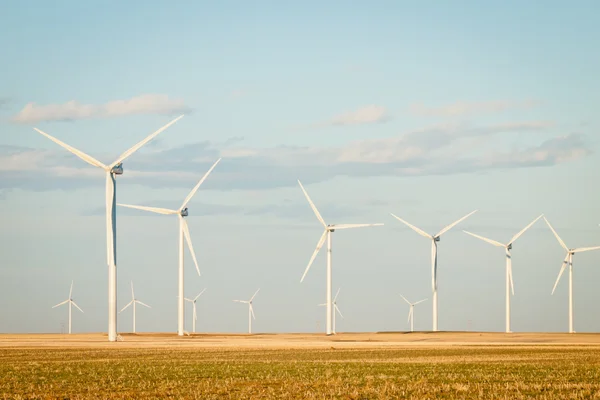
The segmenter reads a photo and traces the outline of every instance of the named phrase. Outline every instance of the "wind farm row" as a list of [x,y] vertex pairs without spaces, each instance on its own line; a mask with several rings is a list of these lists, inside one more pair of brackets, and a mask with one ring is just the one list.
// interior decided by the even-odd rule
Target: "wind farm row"
[[[104,170],[106,174],[106,219],[108,282],[108,341],[117,341],[117,256],[116,245],[117,225],[116,206],[131,208],[159,214],[177,216],[179,225],[178,234],[178,254],[177,335],[184,336],[185,301],[191,302],[193,307],[193,332],[196,327],[196,301],[201,293],[193,299],[184,297],[184,251],[187,244],[197,272],[200,277],[200,270],[192,242],[189,227],[185,218],[189,216],[188,205],[202,184],[217,166],[221,159],[216,161],[192,189],[179,208],[175,209],[116,203],[116,176],[123,174],[123,162],[134,153],[160,133],[181,119],[182,115],[157,130],[119,156],[113,163],[106,165],[85,153],[36,128],[35,130],[89,164]],[[569,268],[569,332],[574,333],[573,300],[573,255],[577,253],[598,250],[600,247],[569,248],[542,213],[515,235],[505,244],[471,232],[463,231],[468,235],[498,247],[505,248],[506,264],[506,302],[505,331],[511,333],[510,297],[514,292],[511,251],[514,243],[542,217],[559,243],[567,253],[552,292],[553,293],[565,270]],[[322,305],[326,311],[326,335],[336,334],[335,323],[336,312],[343,317],[337,305],[338,292],[334,298],[332,292],[333,275],[332,270],[332,234],[337,230],[382,226],[383,223],[337,224],[327,224],[299,179],[299,186],[316,217],[324,229],[315,249],[299,282],[304,281],[316,257],[327,241],[326,268],[326,301]],[[438,246],[443,235],[477,212],[475,210],[448,225],[434,235],[430,234],[395,215],[390,215],[420,235],[431,241],[431,252],[432,330],[438,332]],[[249,300],[233,300],[248,305],[248,329],[251,334],[254,315],[253,300],[258,293],[258,289]],[[133,328],[135,333],[135,322],[136,304],[147,305],[136,299],[132,286],[132,299],[120,312],[132,305],[134,319]],[[412,303],[402,296],[409,306],[409,320],[412,331],[414,327],[414,306],[425,300]],[[71,332],[71,305],[81,310],[72,299],[72,284],[69,299],[55,306],[69,303],[69,332]]]

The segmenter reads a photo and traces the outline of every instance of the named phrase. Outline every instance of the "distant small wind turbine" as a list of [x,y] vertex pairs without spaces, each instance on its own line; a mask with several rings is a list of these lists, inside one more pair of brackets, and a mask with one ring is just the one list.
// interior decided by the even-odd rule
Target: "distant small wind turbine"
[[131,282],[131,284],[132,300],[118,312],[120,313],[122,312],[130,306],[132,306],[133,310],[133,333],[136,333],[136,303],[146,307],[151,308],[150,306],[136,299],[134,293],[133,282]]
[[400,294],[400,295],[405,301],[409,306],[408,322],[410,322],[410,326],[411,332],[414,332],[414,306],[418,304],[427,300],[428,299],[425,299],[418,301],[414,303],[409,302],[404,296]]
[[442,235],[458,224],[477,212],[477,209],[444,228],[435,235],[431,235],[405,221],[392,213],[392,216],[422,236],[431,240],[432,240],[431,255],[432,271],[433,315],[433,331],[438,331],[438,319],[437,280],[437,242],[439,242]]
[[[334,310],[333,317],[333,324],[332,331],[333,329],[333,334],[336,334],[336,316],[335,311],[337,311],[342,318],[344,318],[340,310],[337,305],[337,298],[341,289],[342,288],[339,288],[332,302]],[[319,306],[325,306],[328,304],[324,303],[323,303],[318,305]]]
[[552,291],[553,294],[562,275],[567,265],[569,266],[569,333],[575,333],[574,328],[573,301],[573,255],[577,253],[596,250],[600,249],[600,246],[592,247],[578,248],[572,249],[567,247],[565,243],[559,236],[545,216],[544,219],[547,224],[560,244],[567,253]]
[[514,236],[507,244],[504,244],[491,239],[486,238],[467,231],[462,230],[467,234],[498,247],[502,247],[506,249],[506,309],[505,332],[510,333],[511,331],[510,316],[510,290],[514,296],[514,288],[512,270],[512,258],[511,251],[513,243],[544,215],[542,214]]
[[248,304],[249,308],[249,312],[248,319],[249,319],[248,324],[249,322],[248,333],[251,334],[252,332],[252,321],[253,317],[255,320],[255,317],[253,309],[253,300],[257,294],[260,290],[260,287],[248,301],[237,300],[233,300],[234,302],[245,303],[243,304]]
[[148,136],[144,139],[133,146],[118,157],[113,163],[106,165],[83,152],[34,127],[36,131],[91,165],[103,169],[106,175],[106,185],[105,190],[107,251],[108,277],[108,339],[111,343],[117,341],[117,262],[116,239],[117,235],[116,218],[116,175],[123,175],[123,169],[122,162],[163,131],[181,119],[184,115],[181,115]]
[[326,283],[326,334],[331,336],[334,316],[332,304],[332,256],[331,233],[338,229],[345,229],[365,227],[378,226],[384,225],[383,223],[367,224],[327,224],[322,217],[306,191],[300,181],[298,180],[300,186],[315,215],[324,227],[325,229],[308,264],[302,277],[301,282],[303,281],[316,257],[327,239],[327,260]]
[[188,215],[188,210],[187,205],[202,184],[221,160],[220,157],[211,167],[208,171],[200,180],[187,196],[180,208],[176,210],[144,206],[123,204],[119,203],[119,206],[142,210],[165,215],[177,215],[179,222],[179,239],[178,250],[179,254],[178,275],[178,336],[184,336],[184,315],[185,311],[184,292],[184,237],[187,244],[196,268],[198,274],[200,277],[200,272],[196,256],[193,247],[189,230],[188,225],[185,219]]
[[185,298],[185,300],[191,302],[193,307],[193,319],[192,323],[193,327],[193,333],[196,333],[196,327],[197,315],[196,302],[199,297],[205,292],[206,288],[205,288],[194,298],[193,299]]
[[73,281],[72,281],[69,294],[69,298],[66,300],[52,307],[53,308],[55,308],[67,303],[69,304],[68,312],[69,311],[68,333],[71,334],[72,330],[71,328],[72,326],[72,309],[71,305],[73,305],[79,310],[83,313],[83,310],[76,304],[72,298],[73,285]]

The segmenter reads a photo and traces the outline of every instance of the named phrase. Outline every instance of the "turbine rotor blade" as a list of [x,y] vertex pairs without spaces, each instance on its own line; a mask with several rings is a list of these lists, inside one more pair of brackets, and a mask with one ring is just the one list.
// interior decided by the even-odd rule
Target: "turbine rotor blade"
[[152,307],[138,300],[136,300],[137,303],[148,308],[150,308]]
[[335,296],[333,300],[335,302],[340,292],[341,288],[338,288],[338,291],[337,291]]
[[473,237],[474,237],[498,247],[505,247],[507,246],[497,241],[490,239],[484,237],[467,231],[463,230],[463,232]]
[[514,243],[519,237],[535,224],[538,220],[544,216],[544,214],[542,214],[539,216],[528,225],[524,228],[511,239],[509,243],[510,244]]
[[181,115],[167,124],[160,128],[156,131],[148,136],[144,139],[136,144],[126,151],[113,162],[110,166],[111,168],[125,160],[128,157],[138,150],[148,142],[163,131],[175,123],[185,115]]
[[71,300],[69,299],[66,300],[52,307],[53,308],[55,308],[64,304],[65,304]]
[[404,300],[407,304],[412,305],[401,293],[400,295]]
[[194,188],[193,188],[185,199],[183,203],[180,208],[181,211],[189,202],[195,194],[201,185],[207,178],[213,170],[221,160],[221,158],[219,158],[211,167],[199,181]]
[[512,295],[514,296],[514,286],[512,268],[512,261],[510,261],[509,267],[508,269],[510,286],[511,286]]
[[152,207],[136,205],[131,205],[119,203],[116,204],[119,206],[129,208],[142,210],[160,214],[169,215],[176,214],[180,213],[176,210],[174,210],[163,208]]
[[600,249],[600,246],[595,246],[597,247],[592,247],[578,248],[573,250],[574,253],[578,253],[583,252],[592,251]]
[[105,170],[109,169],[108,167],[99,161],[77,149],[61,141],[42,131],[37,128],[34,128],[36,131],[70,152],[89,164],[93,166],[101,168]]
[[413,306],[423,302],[429,299],[424,299],[422,300],[421,300],[417,302],[414,303]]
[[126,309],[131,305],[133,304],[133,300],[131,301],[124,306],[119,312],[120,313],[124,311]]
[[205,292],[206,288],[204,289],[194,298],[194,302]]
[[253,309],[252,303],[251,305],[249,302],[249,306],[253,319],[256,319],[255,316]]
[[410,321],[413,311],[413,307],[411,306],[409,310],[407,322],[411,322]]
[[546,223],[551,230],[561,246],[567,251],[569,251],[569,249],[564,242],[557,233],[549,222],[546,218],[545,216],[543,217]]
[[392,213],[391,215],[398,220],[422,236],[426,237],[427,238],[432,239],[433,237],[427,233],[413,225],[395,215],[395,214]]
[[358,228],[365,227],[382,226],[385,224],[381,223],[376,223],[374,224],[339,224],[331,225],[331,228],[338,229],[345,229]]
[[72,297],[73,283],[73,280],[70,287],[69,299],[73,298]]
[[310,198],[307,192],[304,188],[300,181],[298,179],[298,182],[302,190],[312,209],[317,218],[322,224],[325,228],[327,225],[321,215],[317,209],[315,205]]
[[254,294],[249,301],[250,302],[253,300],[260,290],[260,287]]
[[308,264],[302,277],[300,282],[303,282],[304,279],[307,274],[317,255],[325,242],[326,238],[327,238],[328,230],[326,229],[319,240],[316,247],[315,251],[314,251]]
[[77,309],[83,313],[84,313],[82,309],[73,301],[70,302],[77,308]]
[[192,256],[197,272],[200,277],[200,272],[197,260],[192,243],[191,238],[186,220],[182,217],[179,218],[182,218],[182,227],[184,231],[184,234],[185,240],[188,246],[188,248]]
[[556,288],[561,277],[564,272],[567,265],[568,265],[569,253],[568,253],[565,258],[562,265],[558,276],[552,291],[552,294],[554,294]]
[[343,319],[344,317],[339,308],[336,303],[334,306],[334,308]]
[[133,282],[131,280],[131,287],[132,295],[132,299],[136,300],[135,299],[134,290],[133,286]]
[[455,226],[469,217],[478,211],[479,210],[475,210],[470,213],[442,229],[439,233],[435,235],[435,237],[439,237],[451,229]]

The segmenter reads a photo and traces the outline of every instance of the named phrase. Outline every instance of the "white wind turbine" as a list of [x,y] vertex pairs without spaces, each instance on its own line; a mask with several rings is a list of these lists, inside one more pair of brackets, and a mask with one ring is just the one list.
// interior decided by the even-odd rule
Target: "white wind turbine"
[[477,212],[477,209],[444,228],[435,235],[431,235],[412,225],[395,215],[391,214],[395,218],[409,227],[422,236],[431,240],[432,240],[431,252],[432,272],[433,314],[433,331],[438,331],[438,320],[437,279],[437,242],[439,242],[442,235],[467,218]]
[[205,175],[198,182],[185,199],[180,208],[176,210],[161,208],[124,204],[118,203],[119,206],[142,210],[165,215],[177,215],[179,222],[179,236],[178,251],[179,255],[178,274],[178,336],[184,336],[184,307],[185,303],[184,296],[184,237],[193,260],[198,274],[200,277],[200,272],[196,256],[193,247],[189,230],[188,225],[185,219],[188,215],[188,210],[187,205],[199,188],[219,162],[222,161],[220,157],[211,167]]
[[247,322],[249,323],[248,332],[250,335],[252,332],[252,321],[253,317],[255,320],[255,317],[253,309],[253,300],[257,294],[260,290],[260,287],[248,301],[237,300],[232,301],[241,303],[248,304],[249,307],[248,316],[249,321]]
[[88,155],[34,127],[36,131],[77,156],[84,161],[93,166],[103,169],[106,174],[106,193],[105,197],[106,205],[106,224],[107,246],[108,282],[108,340],[112,342],[117,341],[117,279],[116,275],[117,263],[116,240],[116,175],[123,174],[122,162],[127,158],[160,133],[169,127],[183,117],[183,114],[156,131],[129,149],[116,159],[113,163],[106,165]]
[[146,307],[151,308],[150,306],[136,299],[134,293],[133,282],[131,282],[131,285],[132,299],[127,305],[123,307],[124,308],[118,312],[120,313],[122,312],[130,306],[132,306],[133,310],[133,333],[136,333],[136,303]]
[[[338,306],[337,305],[337,298],[341,289],[342,288],[339,288],[333,300],[332,304],[334,309],[333,318],[333,325],[332,330],[335,335],[336,333],[336,316],[335,311],[337,311],[342,318],[344,318]],[[318,305],[319,306],[325,306],[328,304],[324,303],[323,303]]]
[[491,239],[486,238],[467,231],[462,231],[469,235],[496,246],[505,248],[506,254],[506,309],[505,330],[506,334],[511,332],[510,319],[510,291],[514,296],[514,288],[512,270],[512,258],[511,251],[513,243],[544,215],[542,214],[534,220],[528,225],[515,235],[512,238],[507,244],[504,244]]
[[74,281],[72,281],[70,289],[69,298],[66,300],[52,307],[53,308],[55,308],[67,303],[69,304],[69,309],[68,307],[69,312],[68,333],[71,334],[72,318],[72,308],[71,306],[73,305],[79,310],[83,313],[83,310],[76,304],[72,298],[73,282]]
[[425,299],[418,301],[414,303],[409,302],[404,296],[400,294],[400,295],[405,301],[409,306],[408,322],[410,322],[410,326],[411,332],[414,332],[414,306],[418,304],[427,300],[428,299]]
[[578,248],[572,249],[567,247],[563,240],[559,236],[546,218],[544,216],[544,219],[558,241],[559,243],[567,253],[554,286],[551,294],[553,294],[562,275],[568,264],[569,268],[569,333],[575,333],[574,328],[573,301],[573,255],[577,253],[596,250],[600,249],[600,246],[592,247]]
[[306,191],[300,181],[298,180],[300,186],[314,213],[325,229],[308,264],[302,277],[301,282],[303,281],[318,253],[324,244],[325,240],[327,240],[327,260],[326,283],[326,334],[331,336],[334,314],[332,304],[332,256],[331,233],[338,229],[360,228],[361,227],[380,226],[384,225],[383,223],[369,224],[327,224],[322,217]]
[[196,333],[196,327],[197,315],[196,302],[199,297],[205,292],[206,288],[205,288],[194,298],[193,299],[185,298],[185,300],[191,302],[193,307],[193,322],[192,320],[193,328],[193,333]]

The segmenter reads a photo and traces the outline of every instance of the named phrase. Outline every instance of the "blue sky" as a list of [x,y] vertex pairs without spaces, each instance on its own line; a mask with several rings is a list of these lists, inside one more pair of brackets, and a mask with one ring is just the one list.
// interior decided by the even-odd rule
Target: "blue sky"
[[[208,288],[199,302],[199,331],[244,332],[248,310],[230,300],[249,297],[260,286],[255,303],[256,331],[311,331],[324,326],[324,311],[325,256],[320,254],[303,284],[298,283],[322,230],[295,181],[300,178],[328,223],[383,222],[386,226],[334,233],[334,288],[342,287],[339,304],[346,318],[338,321],[338,331],[405,330],[408,310],[398,293],[414,301],[430,297],[429,243],[392,218],[391,212],[432,233],[475,208],[481,210],[459,227],[505,242],[543,211],[570,247],[600,245],[595,180],[599,171],[597,109],[600,99],[598,40],[600,7],[595,1],[497,2],[374,1],[351,5],[346,2],[178,2],[35,2],[4,2],[0,8],[0,44],[5,62],[0,65],[0,248],[2,256],[0,302],[14,305],[0,310],[1,332],[58,332],[67,312],[49,308],[67,297],[71,279],[75,279],[74,298],[86,313],[74,316],[74,331],[106,331],[106,286],[103,175],[32,130],[35,126],[106,163],[180,113],[187,115],[126,161],[118,186],[118,201],[175,208],[217,158],[224,158],[191,202],[189,224],[203,275],[198,278],[188,254],[186,265],[186,295]],[[129,281],[133,279],[138,297],[154,308],[139,310],[137,328],[141,331],[174,331],[176,326],[177,226],[174,219],[118,210],[119,305],[129,302]],[[454,230],[441,238],[439,266],[440,329],[504,330],[504,260],[502,251]],[[567,329],[567,279],[550,296],[564,253],[542,220],[514,245],[513,331],[561,331]],[[600,331],[595,305],[600,299],[593,283],[600,278],[600,252],[575,256],[575,330]],[[431,302],[416,306],[416,329],[431,329]],[[120,331],[131,329],[129,311],[119,315]]]

